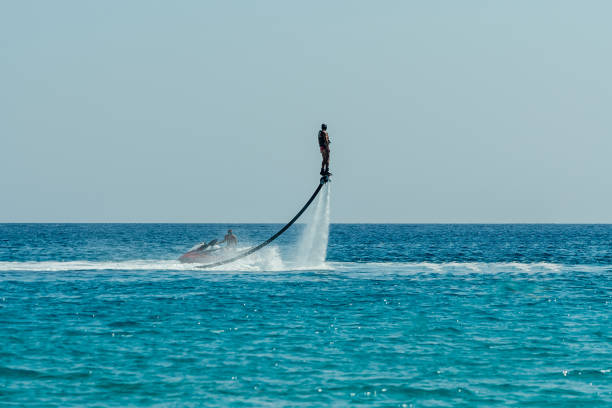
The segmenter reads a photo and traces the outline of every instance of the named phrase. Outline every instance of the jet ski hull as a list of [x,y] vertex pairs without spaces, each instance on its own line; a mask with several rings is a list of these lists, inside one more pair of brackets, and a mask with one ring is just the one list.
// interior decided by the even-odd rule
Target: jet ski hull
[[223,258],[223,254],[226,252],[224,248],[215,248],[217,249],[205,250],[192,250],[184,254],[179,257],[179,261],[183,263],[203,263],[214,262],[218,260]]

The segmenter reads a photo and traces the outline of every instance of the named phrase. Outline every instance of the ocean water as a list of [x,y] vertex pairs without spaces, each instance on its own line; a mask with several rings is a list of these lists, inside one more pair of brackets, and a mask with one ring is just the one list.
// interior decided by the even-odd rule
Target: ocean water
[[278,229],[280,225],[164,224],[1,224],[0,229],[0,406],[5,407],[118,407],[283,406],[308,407],[332,406],[429,407],[589,407],[612,406],[612,225],[330,225],[325,263],[303,266],[299,260],[299,243],[306,226],[297,225],[255,257],[209,271],[175,262],[180,254],[201,240],[219,237],[231,227],[244,247],[264,240]]

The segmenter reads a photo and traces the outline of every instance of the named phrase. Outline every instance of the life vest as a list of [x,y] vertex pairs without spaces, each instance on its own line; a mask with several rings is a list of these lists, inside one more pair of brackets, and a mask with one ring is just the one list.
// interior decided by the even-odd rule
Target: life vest
[[320,130],[318,134],[318,138],[319,146],[322,147],[326,147],[326,133],[322,130]]

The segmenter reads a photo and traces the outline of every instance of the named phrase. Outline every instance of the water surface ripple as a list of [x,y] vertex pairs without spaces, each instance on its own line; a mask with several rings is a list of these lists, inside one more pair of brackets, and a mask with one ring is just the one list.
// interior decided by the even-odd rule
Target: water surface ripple
[[[398,225],[331,225],[327,268],[314,270],[292,267],[291,258],[301,226],[278,242],[276,256],[282,261],[273,268],[228,269],[205,271],[177,266],[171,261],[197,240],[222,233],[227,225],[9,225],[0,226],[0,406],[188,406],[395,406],[399,407],[612,406],[612,293],[612,226]],[[255,243],[275,229],[276,225],[232,225],[242,243]],[[82,268],[71,268],[78,261]]]

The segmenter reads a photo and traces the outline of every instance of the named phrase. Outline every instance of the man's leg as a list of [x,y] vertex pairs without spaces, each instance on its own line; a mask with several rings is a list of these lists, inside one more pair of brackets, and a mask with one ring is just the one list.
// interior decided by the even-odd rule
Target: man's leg
[[321,159],[322,157],[321,164],[321,175],[324,175],[325,173],[325,150],[321,150]]

